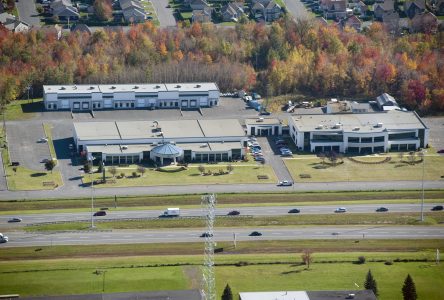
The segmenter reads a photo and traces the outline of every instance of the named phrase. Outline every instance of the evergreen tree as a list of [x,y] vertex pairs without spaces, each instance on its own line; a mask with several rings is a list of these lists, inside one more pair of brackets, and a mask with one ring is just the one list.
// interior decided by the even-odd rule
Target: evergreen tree
[[222,298],[220,299],[225,300],[233,300],[233,297],[231,289],[229,285],[227,284],[223,292]]
[[377,284],[376,281],[373,276],[371,272],[371,270],[369,270],[367,274],[366,279],[364,285],[365,289],[370,290],[372,290],[375,295],[377,296],[378,294]]
[[408,274],[404,282],[404,284],[402,288],[403,298],[405,300],[415,300],[419,297],[417,297],[416,288],[414,283],[410,275]]

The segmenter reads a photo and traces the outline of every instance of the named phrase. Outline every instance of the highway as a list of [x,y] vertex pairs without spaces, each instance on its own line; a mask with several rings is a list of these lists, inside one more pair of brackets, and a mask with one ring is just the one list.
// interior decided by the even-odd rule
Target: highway
[[[329,239],[440,239],[444,238],[444,231],[442,226],[312,226],[308,227],[265,228],[229,228],[217,229],[214,234],[214,241],[233,241],[233,234],[236,234],[236,241],[271,240]],[[121,244],[154,243],[204,242],[204,238],[199,237],[204,230],[191,229],[187,230],[181,229],[168,230],[129,230],[107,231],[89,231],[46,233],[27,233],[20,231],[8,233],[9,243],[0,244],[0,248],[5,247],[45,246],[64,245]],[[255,229],[264,235],[252,237],[248,235]]]
[[[237,207],[227,208],[216,208],[216,215],[226,216],[232,210],[240,211],[240,215],[265,216],[277,216],[288,215],[289,210],[295,208],[301,209],[299,214],[333,214],[335,209],[340,206],[348,208],[346,213],[375,213],[376,208],[381,207],[389,208],[389,212],[380,212],[377,214],[386,214],[392,212],[400,212],[404,213],[409,212],[420,212],[420,204],[385,204],[381,203],[379,204],[333,205],[287,206]],[[74,213],[56,213],[13,215],[0,215],[0,228],[6,228],[21,227],[25,225],[50,222],[91,220],[91,212],[76,212]],[[162,214],[163,210],[144,210],[122,211],[111,211],[107,212],[107,216],[93,217],[97,220],[112,219],[112,220],[123,219],[155,218]],[[196,209],[181,209],[181,216],[203,216],[204,212],[198,208]],[[424,212],[430,211],[432,207],[441,203],[426,203],[424,206]],[[24,220],[19,223],[8,223],[8,220],[13,217],[19,217]]]

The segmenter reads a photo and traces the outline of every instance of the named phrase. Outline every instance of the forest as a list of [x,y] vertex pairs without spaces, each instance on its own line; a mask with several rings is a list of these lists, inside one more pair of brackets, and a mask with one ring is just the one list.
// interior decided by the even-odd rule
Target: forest
[[132,26],[128,32],[112,30],[99,30],[90,35],[83,33],[71,33],[58,39],[55,30],[32,30],[27,33],[12,33],[0,26],[0,100],[2,105],[26,96],[27,87],[32,87],[32,97],[42,96],[42,84],[123,83],[178,82],[215,81],[222,92],[241,89],[258,91],[269,96],[298,93],[319,97],[374,97],[384,92],[390,93],[404,106],[428,115],[444,111],[444,31],[433,34],[415,34],[395,37],[384,31],[380,23],[375,22],[361,34],[349,28],[342,30],[333,25],[325,26],[313,21],[295,21],[287,17],[268,26],[258,23],[248,22],[229,28],[206,24],[194,23],[188,27],[161,29],[149,22]]

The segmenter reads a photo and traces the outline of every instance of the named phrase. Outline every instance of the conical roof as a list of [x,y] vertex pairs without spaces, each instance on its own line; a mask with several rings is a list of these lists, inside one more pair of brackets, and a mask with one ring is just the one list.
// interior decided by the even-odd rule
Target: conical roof
[[168,143],[166,143],[161,145],[157,146],[151,150],[154,154],[156,156],[165,158],[169,158],[178,157],[182,155],[183,151],[183,149],[175,145]]

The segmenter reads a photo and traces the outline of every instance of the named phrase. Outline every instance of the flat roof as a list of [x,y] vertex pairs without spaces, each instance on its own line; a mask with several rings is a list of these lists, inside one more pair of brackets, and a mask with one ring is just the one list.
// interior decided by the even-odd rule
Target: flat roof
[[86,147],[88,152],[91,153],[95,152],[99,152],[107,154],[137,154],[144,151],[150,151],[151,149],[150,145],[148,144],[132,144],[128,145],[125,145],[127,149],[123,149],[120,145],[87,145]]
[[120,139],[121,137],[118,130],[115,122],[77,122],[79,123],[74,123],[74,127],[77,137],[82,140],[111,139]]
[[216,120],[198,120],[199,123],[205,137],[214,137],[235,136],[246,136],[244,131],[238,120],[234,119],[218,119]]
[[376,300],[374,293],[370,290],[338,290],[336,291],[288,291],[266,292],[243,292],[239,293],[240,297],[240,300],[330,300],[335,299],[339,300],[344,299],[352,299],[348,296],[352,294],[354,295],[353,300]]
[[[149,139],[155,139],[162,140],[163,138],[171,140],[182,138],[192,138],[219,137],[246,136],[238,120],[234,119],[226,119],[224,120],[186,120],[164,121],[140,121],[104,122],[82,122],[74,123],[74,127],[76,132],[77,137],[81,140],[106,140],[111,139],[116,140]],[[159,134],[162,132],[163,136]]]
[[168,91],[191,92],[203,92],[210,91],[219,90],[216,84],[214,83],[210,83],[206,82],[208,83],[169,83],[165,84],[166,87]]
[[241,143],[239,142],[226,142],[222,143],[222,142],[217,143],[211,142],[213,143],[209,143],[209,146],[212,151],[227,151],[233,149],[241,149],[242,147]]
[[[335,132],[339,131],[350,132],[364,132],[368,133],[373,132],[391,131],[411,129],[420,129],[427,128],[414,112],[410,112],[395,110],[390,111],[375,113],[334,114],[299,115],[293,115],[292,118],[298,130],[306,132],[314,131],[319,132]],[[335,124],[339,124],[339,128],[335,128]],[[378,123],[382,123],[380,128],[377,125]]]
[[310,299],[305,291],[279,291],[277,292],[245,292],[239,293],[240,299],[241,300],[277,300],[275,299],[282,300],[310,300]]
[[198,82],[194,83],[177,83],[165,84],[161,83],[145,84],[141,83],[123,84],[92,84],[88,85],[84,84],[74,85],[43,85],[44,94],[48,93],[71,94],[96,92],[107,93],[125,92],[146,93],[153,93],[170,91],[189,92],[198,92],[219,91],[218,87],[216,83],[206,82]]
[[280,125],[281,123],[279,119],[277,118],[258,118],[252,119],[254,118],[250,118],[245,120],[245,124],[248,125]]

